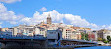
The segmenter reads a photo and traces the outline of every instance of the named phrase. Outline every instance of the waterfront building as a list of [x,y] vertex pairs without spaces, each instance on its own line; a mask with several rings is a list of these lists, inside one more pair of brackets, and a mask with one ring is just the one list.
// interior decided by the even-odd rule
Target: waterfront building
[[34,26],[21,25],[20,25],[16,27],[14,27],[14,35],[24,35],[29,36],[33,36],[34,32]]
[[64,27],[63,30],[62,34],[62,38],[66,39],[70,39],[71,31],[72,30]]
[[106,29],[102,29],[100,30],[99,30],[97,34],[98,36],[96,37],[104,39],[104,33],[108,32],[107,31]]
[[40,35],[40,29],[37,27],[33,28],[35,29],[34,34],[35,35]]
[[110,36],[111,38],[111,30],[107,30],[103,35],[104,37],[103,38],[107,40],[107,36]]
[[98,34],[97,36],[98,30],[93,30],[92,33],[94,33],[95,37],[95,41],[99,40],[98,39]]
[[35,30],[34,36],[35,35],[43,35],[41,36],[46,37],[47,29],[46,29],[43,27],[37,27],[36,25]]
[[77,31],[73,31],[71,35],[71,39],[74,39],[81,40],[81,33],[80,32],[76,30]]
[[1,28],[0,30],[0,34],[5,35],[13,35],[14,31],[13,33],[13,28]]
[[98,31],[97,36],[99,38],[106,39],[107,41],[107,36],[110,36],[111,38],[111,30],[102,29]]
[[66,27],[63,28],[62,37],[64,39],[76,39],[80,40],[81,38],[81,33],[79,31],[72,28]]
[[1,31],[4,32],[8,31],[8,28],[2,28]]
[[93,41],[95,41],[95,33],[91,32],[89,32],[88,35],[88,40]]

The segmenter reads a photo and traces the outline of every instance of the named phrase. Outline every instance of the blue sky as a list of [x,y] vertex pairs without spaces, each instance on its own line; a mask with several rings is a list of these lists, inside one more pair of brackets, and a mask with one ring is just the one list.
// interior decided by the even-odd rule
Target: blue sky
[[[105,27],[109,27],[111,23],[110,20],[111,22],[111,0],[20,0],[18,1],[13,1],[9,3],[8,3],[5,1],[1,1],[1,2],[5,7],[6,9],[7,7],[7,11],[12,11],[16,14],[14,15],[24,15],[24,17],[32,18],[34,14],[36,11],[40,13],[41,15],[43,12],[47,12],[55,10],[56,11],[60,13],[61,14],[68,14],[77,15],[81,17],[81,19],[85,19],[87,22],[92,23],[98,26],[99,26],[99,28],[103,26],[104,25]],[[12,24],[8,23],[8,21],[1,20],[2,22],[1,26],[4,27],[11,27],[19,25],[21,23],[17,24]],[[44,11],[39,10],[44,7],[45,8],[47,9]],[[65,23],[66,25],[68,21],[68,19],[66,22],[66,19],[63,19]],[[73,23],[74,25],[76,24],[74,23]],[[10,1],[12,0],[7,0]],[[80,25],[75,25],[78,26]],[[70,24],[69,22],[68,24]]]

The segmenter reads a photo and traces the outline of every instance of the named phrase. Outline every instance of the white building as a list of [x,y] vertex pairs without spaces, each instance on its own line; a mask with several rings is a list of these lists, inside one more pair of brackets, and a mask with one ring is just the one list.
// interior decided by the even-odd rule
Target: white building
[[104,34],[103,32],[103,38],[107,40],[107,36],[110,36],[111,38],[111,30],[107,30]]
[[35,30],[35,34],[33,35],[44,35],[42,36],[46,37],[47,29],[41,27],[37,27],[36,25]]
[[13,35],[22,35],[33,36],[35,29],[34,31],[34,26],[21,25],[17,27],[14,27],[14,31]]

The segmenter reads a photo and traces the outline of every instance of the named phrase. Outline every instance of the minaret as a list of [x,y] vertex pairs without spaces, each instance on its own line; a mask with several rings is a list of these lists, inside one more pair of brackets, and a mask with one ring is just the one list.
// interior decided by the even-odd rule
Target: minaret
[[51,25],[50,24],[52,23],[50,15],[50,13],[47,18],[47,24]]
[[42,25],[45,24],[43,20],[40,24]]

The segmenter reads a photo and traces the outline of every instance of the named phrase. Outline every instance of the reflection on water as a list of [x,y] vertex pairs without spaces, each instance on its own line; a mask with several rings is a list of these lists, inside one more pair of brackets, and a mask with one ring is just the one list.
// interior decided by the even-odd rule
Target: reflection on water
[[88,47],[78,48],[74,48],[77,49],[111,49],[111,46],[96,46],[94,47]]

